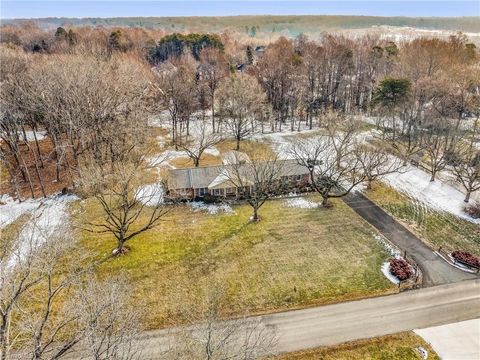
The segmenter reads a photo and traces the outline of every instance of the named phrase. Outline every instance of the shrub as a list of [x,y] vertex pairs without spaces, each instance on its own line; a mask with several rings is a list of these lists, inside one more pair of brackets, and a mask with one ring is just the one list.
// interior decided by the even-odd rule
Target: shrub
[[464,209],[465,214],[466,213],[473,218],[476,219],[480,218],[480,203],[478,202],[476,203],[467,205]]
[[412,275],[413,275],[413,272],[411,268],[407,262],[403,259],[394,259],[390,260],[390,273],[396,277],[401,281],[406,280]]
[[456,260],[476,268],[480,267],[480,259],[468,252],[464,251],[455,251],[451,253],[452,257]]

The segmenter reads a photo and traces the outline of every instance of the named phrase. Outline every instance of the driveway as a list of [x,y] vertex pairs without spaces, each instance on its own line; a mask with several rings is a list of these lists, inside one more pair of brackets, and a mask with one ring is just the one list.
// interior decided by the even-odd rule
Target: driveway
[[413,331],[426,340],[443,360],[476,360],[480,359],[480,318],[471,320],[444,325],[416,330]]
[[[480,317],[480,279],[426,288],[414,291],[409,291],[398,294],[305,309],[252,317],[252,321],[260,322],[259,330],[275,333],[278,339],[277,346],[271,350],[275,353],[291,352],[323,346],[328,346],[350,341],[456,322]],[[155,331],[145,332],[139,340],[139,344],[143,351],[144,358],[159,358],[162,353],[167,350],[174,340],[175,328]]]
[[402,251],[406,251],[415,261],[419,266],[423,273],[423,286],[432,286],[457,282],[463,280],[479,278],[477,275],[464,272],[450,265],[438,255],[420,239],[360,192],[356,191],[344,197],[345,203],[379,231],[383,235],[394,244]]

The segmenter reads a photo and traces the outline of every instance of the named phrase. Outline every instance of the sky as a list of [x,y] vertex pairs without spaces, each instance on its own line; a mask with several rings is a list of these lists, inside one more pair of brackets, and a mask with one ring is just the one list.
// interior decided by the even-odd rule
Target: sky
[[66,0],[61,1],[29,0],[0,0],[0,18],[8,19],[13,18],[66,17],[117,17],[140,16],[217,16],[240,15],[315,15],[356,15],[421,17],[434,16],[447,17],[470,16],[480,16],[480,0],[470,1],[447,1],[385,0],[381,1],[341,0],[333,1],[329,0],[291,1],[287,0],[273,1],[234,0],[214,1],[192,0],[164,1],[138,1],[126,0],[122,1]]

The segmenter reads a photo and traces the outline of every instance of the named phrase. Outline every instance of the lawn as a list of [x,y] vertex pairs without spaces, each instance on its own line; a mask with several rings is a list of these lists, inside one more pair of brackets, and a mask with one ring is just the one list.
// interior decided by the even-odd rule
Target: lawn
[[480,227],[474,224],[450,214],[433,210],[409,197],[382,183],[376,183],[371,190],[366,193],[368,197],[382,207],[392,215],[403,222],[408,227],[417,234],[429,245],[436,250],[441,246],[451,250],[465,250],[480,256]]
[[423,339],[412,332],[401,333],[370,339],[351,342],[337,346],[327,347],[302,352],[286,354],[272,359],[279,360],[315,360],[319,359],[326,360],[354,360],[358,359],[399,360],[417,360],[422,358],[416,349],[421,346],[428,351],[428,360],[434,360],[439,359],[438,355],[433,351],[429,344],[424,341]]
[[[380,272],[381,265],[389,255],[374,238],[375,231],[341,201],[333,201],[335,206],[331,209],[302,209],[285,207],[284,199],[268,201],[260,210],[261,221],[257,223],[248,223],[251,210],[247,205],[233,206],[234,214],[221,214],[213,215],[203,212],[193,212],[188,205],[181,205],[173,209],[158,228],[142,234],[128,243],[131,252],[121,257],[108,259],[99,266],[97,272],[104,278],[122,271],[132,285],[135,302],[145,304],[148,311],[143,319],[147,328],[155,328],[182,323],[182,306],[188,306],[192,310],[198,310],[207,290],[216,282],[224,284],[226,296],[222,306],[222,315],[228,316],[266,312],[298,307],[323,304],[394,292],[395,288]],[[82,244],[101,258],[108,258],[115,244],[111,236],[83,233]],[[87,218],[99,217],[99,209],[91,202],[87,202]],[[309,199],[319,201],[315,196]]]
[[[240,147],[239,151],[247,154],[248,156],[253,157],[260,152],[260,153],[273,155],[273,152],[268,141],[266,140],[259,141],[251,140],[242,140],[240,143]],[[236,140],[226,139],[215,145],[216,148],[222,153],[226,152],[230,150],[236,150]]]

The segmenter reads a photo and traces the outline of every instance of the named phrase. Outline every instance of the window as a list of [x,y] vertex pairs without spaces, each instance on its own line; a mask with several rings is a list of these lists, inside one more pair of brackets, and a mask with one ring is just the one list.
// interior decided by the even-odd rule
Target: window
[[206,188],[199,188],[198,193],[199,196],[203,196],[208,193],[208,189]]
[[236,188],[234,187],[230,187],[232,188],[227,188],[226,191],[227,194],[232,195],[230,194],[235,194],[236,190]]

